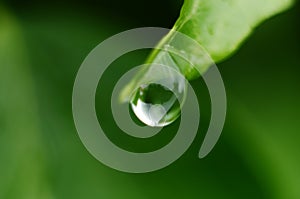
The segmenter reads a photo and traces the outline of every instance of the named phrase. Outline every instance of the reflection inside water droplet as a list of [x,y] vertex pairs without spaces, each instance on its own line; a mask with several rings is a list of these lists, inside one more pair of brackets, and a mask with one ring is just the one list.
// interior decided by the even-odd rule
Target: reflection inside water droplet
[[[140,86],[132,97],[130,102],[132,110],[139,119],[144,123],[149,126],[156,127],[162,127],[167,125],[171,123],[177,119],[180,115],[180,105],[179,101],[183,101],[185,94],[185,89],[183,89],[182,85],[178,85],[174,84],[174,88],[172,88],[173,92],[167,88],[159,84],[153,83],[148,84],[144,84]],[[176,91],[176,94],[173,93]]]

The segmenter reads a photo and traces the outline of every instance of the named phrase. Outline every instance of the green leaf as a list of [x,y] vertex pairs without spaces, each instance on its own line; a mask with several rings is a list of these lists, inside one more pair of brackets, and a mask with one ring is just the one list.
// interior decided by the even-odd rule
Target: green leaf
[[208,52],[215,62],[220,62],[232,54],[260,23],[274,15],[279,13],[285,10],[291,6],[293,2],[293,0],[227,0],[186,0],[182,8],[180,16],[173,28],[175,30],[183,33],[198,41]]
[[[161,41],[157,47],[161,48],[167,45],[175,48],[179,52],[185,52],[186,55],[194,58],[187,61],[178,56],[170,54],[176,64],[175,68],[179,69],[182,74],[189,80],[195,79],[205,72],[213,62],[217,63],[227,58],[237,50],[245,39],[249,36],[258,25],[265,20],[289,8],[294,1],[292,0],[231,0],[186,0],[183,5],[180,15],[173,28]],[[120,101],[128,101],[130,94],[137,84],[143,81],[143,73],[147,73],[147,69],[144,69],[126,86],[120,96]],[[147,61],[147,63],[154,62],[170,66],[170,62],[166,62],[164,58],[165,51],[161,50],[154,50]],[[200,49],[196,46],[188,44],[179,37],[177,31],[186,35],[198,42],[204,49]],[[205,57],[207,52],[211,59]]]

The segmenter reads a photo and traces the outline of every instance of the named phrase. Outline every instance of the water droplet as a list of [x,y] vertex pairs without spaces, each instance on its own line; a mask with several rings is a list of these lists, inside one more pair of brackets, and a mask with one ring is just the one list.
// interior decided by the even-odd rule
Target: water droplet
[[154,83],[144,84],[140,86],[132,97],[130,102],[132,110],[139,119],[144,123],[149,126],[156,127],[162,127],[167,125],[171,123],[177,119],[180,115],[180,111],[181,103],[184,99],[185,95],[185,89],[182,89],[182,85],[173,85],[172,91],[166,87],[162,85]]
[[[167,125],[173,122],[180,116],[181,110],[181,106],[184,102],[187,90],[187,81],[180,71],[177,65],[174,61],[168,51],[162,51],[156,55],[156,57],[143,74],[142,79],[136,81],[137,86],[135,90],[131,96],[130,101],[131,107],[137,118],[145,124],[149,126],[156,127],[162,127]],[[173,48],[167,45],[164,47]]]

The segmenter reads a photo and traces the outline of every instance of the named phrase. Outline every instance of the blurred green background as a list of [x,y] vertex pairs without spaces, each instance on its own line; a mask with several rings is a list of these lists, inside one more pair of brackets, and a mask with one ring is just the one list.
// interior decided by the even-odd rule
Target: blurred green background
[[[225,127],[220,139],[213,151],[205,159],[198,159],[197,155],[209,122],[209,98],[204,84],[200,78],[192,82],[199,98],[201,109],[201,119],[199,132],[193,144],[181,158],[171,165],[156,172],[144,174],[128,174],[113,170],[101,164],[89,154],[79,139],[73,122],[71,102],[72,88],[76,73],[87,54],[99,43],[111,35],[131,28],[149,26],[172,27],[179,13],[182,1],[141,1],[137,0],[125,1],[110,1],[106,2],[93,0],[81,1],[27,1],[10,0],[0,2],[0,199],[56,199],[109,198],[143,199],[162,198],[207,198],[211,199],[230,198],[245,198],[300,199],[300,77],[300,55],[299,2],[290,10],[267,21],[261,25],[234,56],[218,65],[223,77],[228,97],[228,111]],[[133,151],[146,151],[160,147],[171,139],[178,122],[166,128],[162,134],[148,140],[137,140],[124,136],[114,123],[109,108],[111,90],[119,77],[133,66],[143,63],[149,51],[136,51],[123,56],[114,62],[100,81],[96,99],[98,115],[101,124],[112,132],[108,137],[119,145]]]

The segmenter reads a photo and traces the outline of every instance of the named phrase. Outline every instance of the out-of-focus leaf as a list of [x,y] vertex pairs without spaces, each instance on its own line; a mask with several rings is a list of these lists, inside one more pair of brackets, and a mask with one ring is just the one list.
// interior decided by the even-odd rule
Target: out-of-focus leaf
[[[232,144],[244,159],[246,163],[269,194],[268,198],[281,199],[287,198],[292,199],[300,198],[300,174],[299,170],[300,164],[300,134],[299,111],[300,113],[299,76],[299,30],[296,24],[299,17],[297,9],[294,9],[280,17],[272,19],[269,23],[264,26],[260,27],[238,54],[231,59],[219,65],[226,85],[228,96],[228,112],[227,123],[228,131],[224,132]],[[270,33],[277,33],[271,36]]]
[[23,199],[50,198],[49,192],[45,178],[44,167],[43,146],[40,140],[37,111],[37,101],[35,97],[34,87],[28,61],[24,47],[24,43],[18,25],[13,18],[4,8],[0,8],[0,111],[1,115],[0,132],[0,198],[18,198]]
[[[269,192],[272,198],[277,199],[282,199],[286,198],[293,199],[298,199],[300,196],[299,183],[300,185],[300,176],[299,169],[300,161],[299,154],[300,149],[299,145],[300,137],[298,133],[300,130],[300,125],[297,124],[297,118],[296,110],[300,111],[299,106],[295,107],[295,112],[288,112],[287,114],[283,108],[273,109],[277,106],[283,104],[271,103],[267,106],[262,107],[266,113],[262,113],[256,109],[250,110],[237,100],[236,99],[234,108],[232,120],[237,121],[233,131],[230,134],[232,135],[231,140],[237,147],[241,154],[245,156],[245,160],[251,169],[252,167],[259,179]],[[274,117],[275,114],[279,117]],[[290,101],[291,99],[286,100]]]

